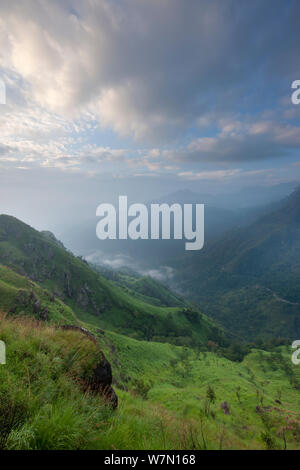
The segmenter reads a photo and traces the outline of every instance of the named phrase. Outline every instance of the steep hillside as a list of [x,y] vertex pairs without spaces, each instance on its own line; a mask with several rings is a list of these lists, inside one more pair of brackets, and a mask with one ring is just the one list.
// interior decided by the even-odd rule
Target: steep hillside
[[199,303],[200,307],[223,324],[245,338],[284,336],[294,339],[300,335],[300,188],[283,202],[277,210],[269,213],[248,227],[233,230],[217,242],[206,245],[202,251],[174,262],[173,266],[177,269],[177,281],[179,289]]
[[45,289],[42,288],[36,283],[27,278],[16,273],[10,268],[0,265],[0,309],[13,314],[25,316],[32,316],[39,320],[46,321],[54,321],[63,324],[73,324],[77,322],[77,318],[72,309],[59,299]]
[[188,301],[171,290],[168,286],[157,281],[149,276],[143,276],[128,268],[124,268],[121,270],[114,270],[98,264],[91,264],[92,267],[101,275],[107,279],[112,280],[116,284],[121,287],[132,296],[137,297],[147,302],[157,305],[169,307],[188,307]]
[[[7,365],[0,365],[0,416],[3,424],[0,430],[0,447],[6,449],[263,449],[299,448],[300,428],[298,413],[300,369],[290,363],[290,346],[273,347],[269,350],[247,349],[247,355],[238,353],[239,345],[223,346],[224,337],[218,328],[203,315],[189,307],[161,307],[146,302],[146,288],[152,288],[152,295],[157,295],[157,286],[133,277],[119,278],[118,285],[100,276],[85,263],[66,251],[53,236],[41,234],[10,217],[1,219],[1,259],[11,266],[0,265],[0,309],[8,313],[0,315],[0,339],[5,342],[7,350]],[[111,298],[111,308],[100,315],[91,310],[87,314],[76,296],[75,286],[79,287],[83,284],[89,288],[101,286],[104,295]],[[106,406],[108,398],[114,405],[114,392],[97,394],[99,382],[99,365],[106,361],[101,350],[112,366],[113,384],[119,398],[119,407],[114,411]],[[83,328],[79,331],[65,329],[67,324]],[[49,254],[56,268],[49,272]],[[127,291],[130,285],[143,299]],[[23,275],[16,273],[19,261]],[[67,273],[68,283],[60,270]],[[31,257],[26,251],[29,242]]]
[[[61,302],[70,309],[66,310],[69,319],[73,315],[82,321],[86,321],[100,328],[109,329],[141,339],[166,341],[184,345],[192,345],[207,344],[207,340],[214,340],[221,344],[225,334],[204,315],[189,308],[157,306],[157,302],[151,303],[149,296],[132,296],[121,287],[97,274],[85,261],[76,257],[66,250],[55,238],[47,233],[40,233],[13,217],[2,215],[0,219],[0,263],[7,267],[28,278],[46,291],[42,294],[49,297],[47,301],[39,298],[38,294],[33,293],[41,304],[49,310],[51,305],[57,305]],[[21,288],[16,286],[15,282],[21,282],[11,273],[12,285],[8,285],[8,270],[1,269],[0,275],[6,277],[1,282],[7,293],[3,298],[3,306],[12,311],[22,311],[27,309],[26,302],[32,288],[27,279],[27,295],[21,293]],[[21,296],[25,296],[25,306]]]

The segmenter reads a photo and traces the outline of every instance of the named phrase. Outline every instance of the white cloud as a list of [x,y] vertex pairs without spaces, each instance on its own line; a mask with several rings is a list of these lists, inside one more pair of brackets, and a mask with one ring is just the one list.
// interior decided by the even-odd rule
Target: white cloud
[[[152,141],[170,138],[183,133],[193,124],[205,124],[205,114],[211,107],[212,96],[217,111],[234,108],[245,91],[244,87],[258,69],[267,69],[266,57],[272,58],[272,66],[283,74],[282,59],[288,66],[289,74],[296,66],[298,56],[293,47],[283,56],[282,38],[284,33],[274,35],[273,21],[284,7],[277,2],[252,2],[239,8],[235,1],[219,2],[211,0],[190,0],[188,9],[182,0],[127,0],[123,2],[84,0],[55,0],[16,2],[2,0],[0,10],[1,66],[19,75],[25,83],[27,101],[33,100],[37,105],[73,118],[88,108],[99,118],[101,125],[111,127],[118,133]],[[289,34],[297,37],[296,19],[297,11],[290,11]],[[267,11],[271,21],[261,22]],[[248,40],[255,29],[256,42]],[[233,11],[238,17],[238,21],[233,20]]]
[[190,171],[182,172],[178,173],[178,176],[184,179],[189,180],[204,180],[219,181],[230,180],[237,177],[239,178],[247,178],[255,176],[271,176],[273,170],[271,169],[256,170],[244,171],[240,169],[232,169],[228,170],[217,170],[196,172]]
[[[187,176],[191,173],[186,165],[206,162],[246,162],[288,155],[288,151],[300,148],[300,127],[285,120],[299,117],[298,109],[287,109],[291,102],[284,99],[278,104],[280,111],[258,113],[256,107],[261,106],[261,91],[268,93],[268,77],[278,76],[285,80],[299,70],[298,51],[293,47],[286,47],[282,37],[288,37],[291,42],[300,37],[297,19],[298,6],[292,6],[279,34],[273,24],[283,13],[282,3],[275,1],[254,1],[239,7],[237,1],[189,0],[189,9],[183,0],[126,0],[119,2],[108,0],[28,0],[21,2],[2,0],[0,7],[0,72],[8,86],[8,105],[0,111],[1,146],[0,157],[2,165],[55,167],[75,171],[85,168],[90,174],[108,167],[120,174],[122,165],[153,175],[172,171]],[[123,146],[95,143],[92,134],[98,130],[109,127],[121,136],[130,136],[143,143],[144,148],[131,150]],[[192,178],[211,179],[213,172],[195,171]],[[214,172],[215,178],[231,177],[233,169]],[[193,142],[180,139],[192,128]],[[245,108],[248,114],[236,111]],[[233,21],[233,12],[239,20]],[[277,91],[273,85],[272,95]]]
[[237,176],[242,171],[239,169],[235,169],[233,170],[221,170],[213,171],[191,172],[193,171],[181,172],[177,175],[186,179],[195,180],[217,180],[227,178],[234,176]]
[[175,274],[175,269],[169,266],[161,266],[157,269],[153,269],[139,272],[145,276],[149,276],[158,281],[162,282],[166,282],[170,281],[174,278]]

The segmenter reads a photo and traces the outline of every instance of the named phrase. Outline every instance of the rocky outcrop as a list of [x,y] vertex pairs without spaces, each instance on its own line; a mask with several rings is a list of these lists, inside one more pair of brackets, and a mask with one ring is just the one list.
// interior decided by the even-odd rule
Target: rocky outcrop
[[89,294],[84,287],[82,287],[79,292],[78,296],[77,297],[77,304],[83,309],[87,309],[87,308],[89,304]]
[[91,310],[93,311],[95,315],[99,316],[100,314],[105,312],[106,310],[110,308],[109,302],[107,301],[102,302],[100,305],[96,302],[95,297],[95,292],[91,289],[90,288],[86,282],[85,282],[83,286],[79,289],[76,299],[76,302],[79,307],[84,310]]
[[112,372],[110,364],[102,352],[101,353],[101,358],[99,362],[94,369],[91,377],[88,384],[90,389],[91,390],[97,393],[101,393],[105,399],[113,408],[117,408],[118,404],[118,398],[112,386]]
[[72,298],[73,292],[71,286],[71,277],[69,273],[68,272],[64,272],[64,279],[65,291],[66,295],[70,298]]
[[49,311],[47,306],[43,306],[39,298],[37,297],[32,288],[31,288],[29,292],[22,290],[20,290],[17,297],[15,301],[17,302],[13,305],[9,311],[9,313],[14,314],[18,313],[20,315],[22,311],[23,315],[26,308],[30,307],[32,311],[36,318],[43,321],[49,321]]
[[[106,358],[102,351],[99,348],[99,359],[97,363],[89,376],[86,380],[86,389],[93,391],[95,393],[100,393],[111,407],[115,409],[118,405],[118,398],[112,386],[112,371],[111,366],[109,362]],[[84,328],[76,325],[63,325],[60,327],[65,330],[77,331],[83,334],[90,340],[98,346],[99,346],[97,339],[91,332]]]
[[221,403],[221,407],[223,411],[226,415],[229,415],[230,414],[230,410],[228,402],[225,401]]
[[43,321],[49,321],[49,312],[48,307],[45,307],[38,312],[39,318]]
[[76,325],[62,325],[61,328],[65,330],[67,330],[78,331],[86,336],[92,341],[96,344],[98,345],[98,342],[96,338],[91,332],[84,328]]

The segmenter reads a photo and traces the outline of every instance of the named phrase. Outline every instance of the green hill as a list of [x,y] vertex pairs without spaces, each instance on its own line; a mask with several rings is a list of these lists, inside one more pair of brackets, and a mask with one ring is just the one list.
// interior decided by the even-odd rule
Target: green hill
[[[300,426],[298,409],[300,372],[299,367],[291,365],[289,347],[274,348],[272,352],[254,350],[240,363],[230,361],[212,352],[201,352],[168,344],[135,340],[112,332],[96,333],[101,348],[112,364],[114,381],[119,400],[119,407],[114,411],[108,407],[101,396],[85,390],[84,385],[93,371],[98,359],[98,346],[77,331],[65,331],[55,326],[20,316],[8,317],[2,314],[0,318],[0,337],[7,345],[7,364],[0,366],[0,449],[132,449],[164,450],[172,449],[298,449],[300,439]],[[86,324],[92,331],[94,326]]]
[[[84,262],[66,251],[53,236],[38,232],[10,217],[1,216],[0,267],[0,311],[0,339],[6,343],[7,353],[6,365],[0,365],[0,447],[6,449],[245,449],[299,448],[300,426],[298,409],[300,378],[300,368],[291,364],[289,346],[273,347],[269,350],[248,349],[248,354],[239,356],[239,362],[230,361],[230,348],[234,354],[234,343],[228,348],[222,347],[223,333],[206,317],[188,306],[172,307],[157,306],[145,301],[152,298],[145,289],[152,288],[151,294],[159,297],[164,290],[146,280],[132,277],[119,278],[117,284],[100,276]],[[119,398],[119,408],[114,411],[107,406],[103,394],[95,394],[90,387],[94,380],[96,367],[103,357],[102,350],[112,366],[113,383]],[[67,331],[60,326],[68,324],[83,327],[82,331]],[[83,304],[79,295],[83,286],[89,302]],[[98,304],[106,300],[106,310],[97,312]]]
[[149,276],[143,276],[128,268],[124,268],[121,270],[114,270],[98,264],[90,264],[99,274],[107,279],[112,280],[116,284],[124,289],[129,294],[147,302],[156,305],[170,307],[188,307],[189,304],[187,300],[177,294],[166,285],[156,280]]
[[264,216],[254,223],[246,227],[233,230],[216,242],[207,245],[198,253],[173,262],[173,266],[177,268],[177,287],[198,304],[203,310],[233,332],[249,340],[259,338],[285,337],[294,339],[300,336],[300,188],[279,205],[277,209]]
[[[57,309],[67,312],[61,314],[70,319],[75,316],[79,321],[88,322],[103,329],[108,329],[140,339],[154,340],[189,346],[206,344],[210,339],[221,344],[225,341],[225,333],[204,315],[188,307],[167,307],[156,305],[163,303],[161,299],[157,299],[153,302],[150,296],[145,296],[145,284],[143,293],[139,292],[141,285],[133,289],[141,295],[134,296],[123,287],[101,276],[84,261],[66,250],[55,238],[47,233],[37,231],[13,217],[0,215],[0,263],[36,283],[46,292],[33,293],[40,304],[37,314],[46,308],[50,316],[57,319]],[[28,298],[33,287],[29,282],[23,295],[15,284],[16,280],[11,273],[12,285],[3,285],[7,293],[0,300],[0,306],[14,312],[26,311],[35,308],[29,304]],[[155,295],[159,290],[156,283],[147,280],[147,285],[152,287],[150,294]],[[166,289],[161,288],[166,303]],[[6,279],[9,273],[1,268],[0,275],[6,272]]]

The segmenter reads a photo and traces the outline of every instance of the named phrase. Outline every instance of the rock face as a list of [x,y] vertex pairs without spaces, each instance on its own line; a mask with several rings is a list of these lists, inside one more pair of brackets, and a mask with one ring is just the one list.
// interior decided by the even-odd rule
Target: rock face
[[[101,350],[99,350],[99,361],[96,365],[86,383],[86,388],[96,393],[100,393],[113,409],[117,408],[118,404],[118,398],[112,386],[112,373],[111,366],[109,362]],[[69,330],[78,331],[86,336],[98,346],[98,342],[96,337],[90,332],[86,329],[75,325],[63,325],[61,328],[65,330]]]
[[229,415],[230,413],[229,405],[228,402],[224,401],[225,402],[221,403],[221,407],[226,415]]
[[112,381],[112,376],[111,365],[107,360],[102,352],[101,353],[102,357],[99,363],[98,363],[93,371],[93,374],[89,381],[89,386],[91,390],[101,393],[107,401],[113,408],[117,408],[118,404],[118,398],[112,386],[111,387]]
[[16,304],[11,307],[8,313],[15,314],[19,310],[19,315],[24,312],[27,307],[30,307],[34,316],[40,320],[45,322],[49,321],[49,311],[47,306],[43,306],[38,298],[31,287],[29,293],[23,290],[20,290],[16,299]]

